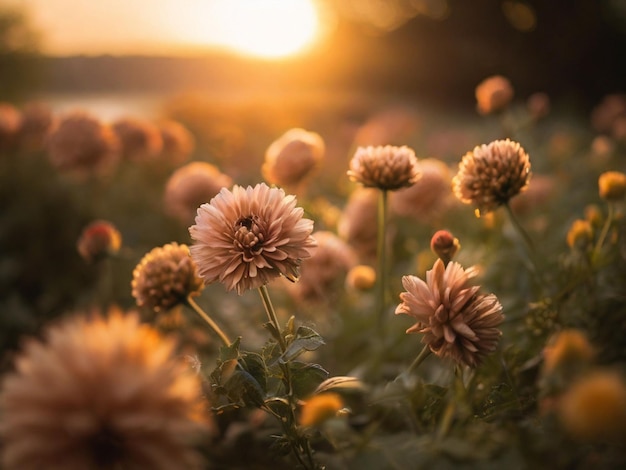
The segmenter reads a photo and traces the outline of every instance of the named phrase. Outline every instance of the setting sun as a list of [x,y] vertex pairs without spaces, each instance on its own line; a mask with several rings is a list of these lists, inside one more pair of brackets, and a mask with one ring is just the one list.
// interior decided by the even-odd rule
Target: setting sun
[[236,52],[266,58],[279,58],[289,56],[301,51],[311,44],[316,38],[319,28],[319,18],[315,7],[310,0],[269,0],[263,1],[253,0],[230,1],[216,2],[213,11],[216,30],[211,35],[215,43]]

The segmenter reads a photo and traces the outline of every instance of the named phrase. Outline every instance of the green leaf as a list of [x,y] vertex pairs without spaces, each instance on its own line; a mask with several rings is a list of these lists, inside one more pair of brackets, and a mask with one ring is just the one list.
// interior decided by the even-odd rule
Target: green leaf
[[279,360],[284,363],[286,363],[296,358],[305,351],[312,351],[317,349],[325,343],[322,337],[314,330],[305,326],[299,326],[296,332],[295,338],[289,345]]
[[242,402],[246,405],[251,405],[259,407],[264,404],[264,391],[256,379],[250,374],[244,370],[239,369],[235,371],[224,385],[228,396],[232,402]]
[[311,364],[299,362],[291,362],[289,366],[291,373],[291,379],[293,391],[296,397],[300,398],[304,398],[312,394],[321,383],[328,378],[329,373],[318,364]]
[[218,361],[225,362],[230,360],[239,358],[239,349],[241,337],[237,337],[233,343],[228,346],[224,346],[220,347]]
[[259,384],[264,391],[267,391],[267,368],[264,360],[262,356],[256,353],[246,352],[242,356],[239,362],[243,369],[253,376],[254,378]]

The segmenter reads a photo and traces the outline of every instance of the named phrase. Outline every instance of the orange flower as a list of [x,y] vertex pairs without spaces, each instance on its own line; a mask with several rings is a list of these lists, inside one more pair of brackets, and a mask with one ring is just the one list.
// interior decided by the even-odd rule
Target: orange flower
[[102,220],[98,220],[91,223],[84,228],[77,242],[77,249],[82,258],[89,262],[93,262],[118,252],[121,246],[122,240],[120,232],[110,222]]
[[495,75],[487,78],[478,84],[475,90],[475,95],[477,103],[477,109],[480,114],[484,115],[494,113],[505,109],[513,99],[514,93],[513,87],[508,79],[500,75]]
[[236,289],[238,294],[242,294],[245,290],[259,287],[282,275],[291,280],[298,279],[301,260],[312,256],[309,250],[317,244],[311,236],[313,221],[303,217],[304,210],[296,205],[296,197],[286,195],[282,189],[269,187],[262,183],[246,188],[236,185],[230,190],[224,188],[211,201],[200,206],[194,225],[188,229],[195,243],[190,247],[192,257],[198,266],[200,275],[207,284],[219,281],[229,290]]

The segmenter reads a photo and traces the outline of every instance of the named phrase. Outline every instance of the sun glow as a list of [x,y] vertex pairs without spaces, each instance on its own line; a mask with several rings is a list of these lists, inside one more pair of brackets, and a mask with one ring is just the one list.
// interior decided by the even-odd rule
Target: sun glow
[[320,24],[318,12],[311,0],[226,0],[215,2],[212,13],[215,15],[211,21],[215,29],[211,33],[211,39],[214,44],[243,54],[266,58],[281,58],[293,55],[304,50],[313,43],[319,34]]

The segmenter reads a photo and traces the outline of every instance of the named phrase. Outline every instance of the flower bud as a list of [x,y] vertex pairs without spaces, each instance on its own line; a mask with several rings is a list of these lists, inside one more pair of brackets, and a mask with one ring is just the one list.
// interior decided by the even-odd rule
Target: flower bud
[[84,228],[77,242],[77,249],[82,258],[89,262],[93,262],[108,256],[116,254],[119,250],[121,246],[122,240],[120,232],[109,222],[102,220],[98,220],[91,223]]
[[452,235],[448,230],[439,230],[432,236],[430,244],[431,250],[446,264],[451,260],[460,248],[459,240]]
[[600,175],[598,182],[600,197],[608,201],[615,201],[623,199],[626,194],[626,174],[616,171],[609,171]]

